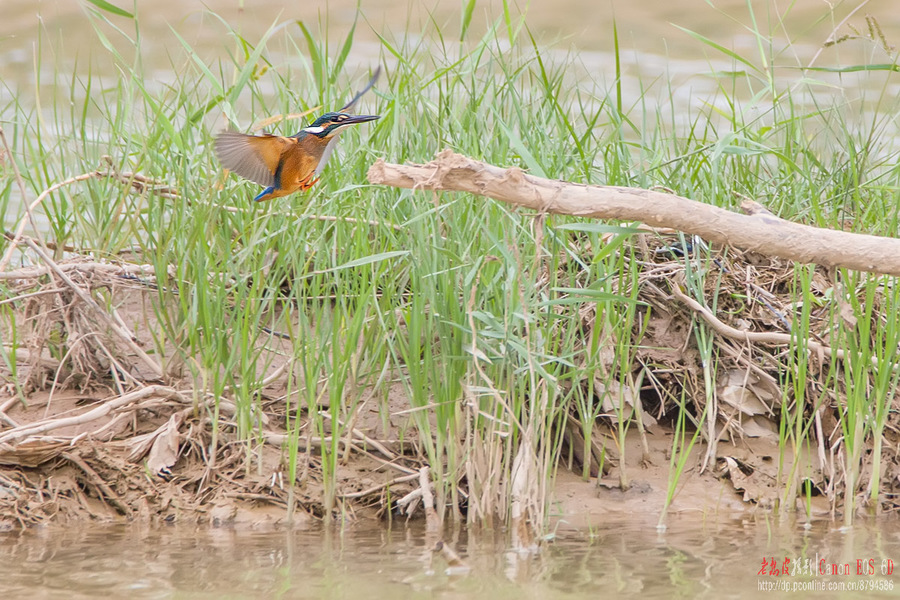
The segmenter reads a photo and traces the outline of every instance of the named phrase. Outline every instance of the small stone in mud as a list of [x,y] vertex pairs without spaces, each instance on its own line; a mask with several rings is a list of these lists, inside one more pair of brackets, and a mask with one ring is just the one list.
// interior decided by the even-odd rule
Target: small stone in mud
[[632,481],[627,489],[623,490],[620,486],[618,479],[608,481],[598,480],[597,487],[613,492],[630,495],[640,495],[649,493],[653,491],[652,485],[648,481],[636,480]]

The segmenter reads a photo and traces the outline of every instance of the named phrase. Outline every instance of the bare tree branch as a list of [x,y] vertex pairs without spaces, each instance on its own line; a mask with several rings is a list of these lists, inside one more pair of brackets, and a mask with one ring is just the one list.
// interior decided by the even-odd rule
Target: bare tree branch
[[504,169],[445,150],[427,165],[398,165],[378,161],[369,168],[369,182],[404,188],[469,192],[542,212],[593,218],[643,222],[652,226],[673,228],[715,242],[803,263],[814,263],[830,268],[837,267],[900,276],[900,240],[814,227],[787,221],[753,207],[754,203],[748,203],[751,214],[745,215],[671,194],[642,189],[610,186],[592,186],[532,176],[515,167]]

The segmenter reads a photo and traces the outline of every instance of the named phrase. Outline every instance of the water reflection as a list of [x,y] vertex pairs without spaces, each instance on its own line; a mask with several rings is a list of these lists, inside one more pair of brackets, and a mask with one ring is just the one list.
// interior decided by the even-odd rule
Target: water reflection
[[[340,529],[320,529],[298,532],[255,532],[183,527],[146,528],[123,526],[47,530],[0,538],[0,597],[77,598],[112,597],[147,598],[318,598],[323,597],[372,598],[378,597],[503,598],[585,598],[611,594],[643,598],[756,596],[766,586],[828,585],[882,587],[885,597],[900,581],[895,572],[881,573],[886,565],[900,565],[900,524],[895,520],[865,523],[846,532],[825,521],[809,528],[746,522],[715,524],[678,520],[664,533],[638,525],[616,524],[585,530],[560,531],[536,553],[511,551],[503,534],[497,532],[459,533],[446,536],[470,569],[449,569],[445,558],[432,552],[434,541],[420,527],[386,527],[356,524]],[[771,576],[772,567],[795,569],[807,558],[814,565],[813,573]],[[849,565],[851,574],[820,575],[819,566]],[[871,564],[873,573],[856,575],[860,563],[865,573]]]

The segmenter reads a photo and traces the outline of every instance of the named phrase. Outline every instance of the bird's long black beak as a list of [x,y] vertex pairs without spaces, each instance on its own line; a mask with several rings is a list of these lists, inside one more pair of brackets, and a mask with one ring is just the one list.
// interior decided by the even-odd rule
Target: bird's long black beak
[[341,126],[345,125],[361,123],[376,120],[380,118],[380,115],[350,115],[340,123]]

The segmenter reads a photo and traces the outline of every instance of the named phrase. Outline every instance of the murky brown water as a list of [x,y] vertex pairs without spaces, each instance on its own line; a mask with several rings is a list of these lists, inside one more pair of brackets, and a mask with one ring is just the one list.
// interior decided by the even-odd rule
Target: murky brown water
[[[761,49],[778,56],[778,64],[807,65],[834,31],[859,38],[822,51],[815,64],[823,66],[845,65],[857,61],[875,63],[892,62],[885,51],[867,39],[866,15],[874,15],[888,43],[900,46],[900,19],[895,0],[832,1],[816,0],[686,0],[653,1],[535,0],[511,8],[513,18],[524,13],[527,26],[544,46],[564,50],[574,48],[593,77],[611,80],[615,75],[613,21],[617,28],[626,83],[638,91],[654,82],[690,83],[691,91],[715,90],[715,81],[696,75],[734,67],[730,60],[691,37],[680,26],[706,36],[741,55],[756,59]],[[336,51],[354,22],[357,0],[330,0],[326,3],[285,0],[235,0],[212,2],[197,0],[156,0],[137,3],[143,60],[150,79],[169,80],[181,46],[174,29],[207,61],[227,60],[234,43],[220,20],[209,13],[213,11],[250,40],[256,40],[275,23],[288,23],[303,48],[300,30],[291,21],[303,21],[311,30],[326,33]],[[101,66],[111,65],[83,3],[70,0],[3,0],[0,28],[0,101],[11,91],[33,96],[38,78],[45,86],[58,76],[63,83],[69,83],[67,69],[87,73],[92,59]],[[419,35],[437,26],[449,41],[459,32],[462,3],[397,0],[366,0],[360,4],[365,21],[359,22],[348,64],[371,67],[381,54],[378,33],[390,38]],[[502,0],[477,2],[471,29],[473,40],[504,14]],[[123,36],[136,37],[133,23],[128,19],[105,15],[122,33],[93,20],[125,55],[131,44]],[[773,47],[757,39],[750,29],[754,21],[760,32],[773,38]],[[39,55],[43,73],[36,73],[35,65]],[[131,2],[119,3],[132,11]]]
[[[706,52],[675,26],[686,27],[724,43],[733,38],[739,47],[752,48],[757,42],[746,28],[751,22],[749,4],[760,29],[816,46],[846,17],[864,33],[864,14],[875,16],[889,41],[896,42],[900,21],[894,0],[823,1],[819,0],[672,0],[665,2],[614,0],[532,0],[527,3],[510,3],[513,17],[525,13],[528,26],[540,40],[574,46],[583,51],[610,51],[613,47],[611,23],[616,22],[622,47],[677,58],[702,59]],[[336,41],[351,28],[358,0],[330,0],[326,3],[285,0],[239,0],[218,1],[184,0],[158,0],[138,3],[137,12],[146,41],[151,44],[176,41],[169,32],[170,25],[194,45],[215,49],[221,44],[222,25],[205,13],[212,11],[239,28],[249,40],[260,35],[275,22],[301,20],[309,24],[325,23]],[[88,3],[68,0],[4,0],[0,34],[0,44],[16,39],[22,61],[29,64],[32,50],[27,42],[36,37],[39,25],[48,39],[66,39],[68,51],[99,46],[92,38],[90,22],[84,8]],[[360,4],[367,23],[360,24],[357,33],[360,40],[376,41],[373,31],[415,35],[432,20],[449,33],[458,32],[462,2],[411,2],[407,0],[365,0]],[[503,0],[478,1],[473,16],[473,28],[479,29],[503,15]],[[128,33],[133,31],[126,20],[109,17]],[[131,2],[112,2],[133,11]],[[835,9],[832,17],[828,12],[829,5]]]
[[[468,569],[450,569],[444,559],[432,556],[433,541],[418,527],[357,525],[338,530],[254,533],[209,528],[100,526],[0,535],[0,598],[360,598],[516,598],[679,597],[696,598],[764,597],[774,592],[800,590],[791,597],[895,597],[900,591],[900,526],[895,520],[863,523],[846,533],[825,522],[809,528],[737,522],[719,525],[679,521],[662,534],[652,528],[618,523],[589,530],[560,532],[534,554],[512,552],[502,534],[460,534],[454,543]],[[772,576],[772,559],[789,574]],[[808,559],[814,573],[801,569]]]

